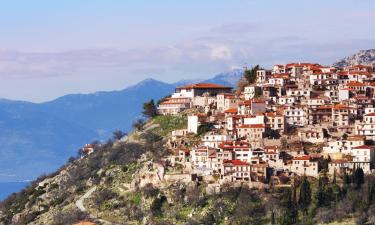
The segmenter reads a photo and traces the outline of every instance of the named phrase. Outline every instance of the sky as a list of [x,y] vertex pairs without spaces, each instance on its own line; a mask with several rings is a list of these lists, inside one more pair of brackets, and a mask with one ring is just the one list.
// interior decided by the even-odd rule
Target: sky
[[150,1],[142,0],[133,1],[123,0],[67,0],[61,1],[39,0],[0,1],[0,98],[38,102],[48,101],[63,95],[73,93],[88,93],[99,91],[123,89],[149,77],[167,82],[190,79],[211,77],[218,73],[257,64],[267,67],[278,63],[310,61],[328,65],[359,50],[375,48],[375,32],[373,22],[375,18],[375,0],[306,0],[302,1],[292,0],[204,0],[175,1],[169,0]]

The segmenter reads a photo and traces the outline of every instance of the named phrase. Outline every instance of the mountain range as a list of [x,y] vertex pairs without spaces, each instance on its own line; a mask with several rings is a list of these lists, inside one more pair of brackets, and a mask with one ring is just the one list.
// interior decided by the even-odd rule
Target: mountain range
[[[176,86],[197,81],[198,80],[186,80],[171,84],[151,79],[147,79],[135,85],[119,91],[98,92],[90,94],[70,94],[48,102],[40,103],[34,103],[22,101],[0,100],[0,140],[2,144],[0,148],[0,182],[9,182],[33,179],[37,176],[54,170],[64,163],[70,156],[74,156],[82,145],[97,140],[104,140],[110,137],[114,130],[130,131],[132,122],[141,116],[142,104],[152,98],[159,99],[171,93]],[[208,80],[201,82],[211,82],[226,85],[233,86],[242,75],[242,70],[234,70],[229,72],[220,74]]]
[[375,66],[375,49],[369,49],[367,50],[360,50],[359,52],[347,57],[340,60],[333,64],[334,66],[338,67],[342,67],[356,65],[360,64],[363,65],[370,65]]

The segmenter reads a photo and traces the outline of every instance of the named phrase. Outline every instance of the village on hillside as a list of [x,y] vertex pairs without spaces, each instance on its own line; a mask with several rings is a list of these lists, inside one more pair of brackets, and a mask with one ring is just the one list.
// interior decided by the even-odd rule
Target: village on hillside
[[[285,65],[276,65],[270,70],[262,69],[258,67],[246,71],[243,80],[238,82],[237,91],[225,86],[208,83],[200,83],[177,87],[175,92],[158,104],[157,111],[159,115],[177,115],[188,110],[187,128],[173,131],[169,146],[175,154],[168,159],[173,164],[183,164],[184,173],[221,184],[229,182],[247,183],[252,186],[266,184],[282,184],[294,176],[318,177],[322,174],[331,177],[348,174],[361,167],[365,175],[374,170],[375,154],[374,150],[375,130],[375,67],[360,65],[342,68],[328,67],[310,63],[292,63]],[[190,134],[200,134],[200,141],[194,146],[186,146],[184,139]]]

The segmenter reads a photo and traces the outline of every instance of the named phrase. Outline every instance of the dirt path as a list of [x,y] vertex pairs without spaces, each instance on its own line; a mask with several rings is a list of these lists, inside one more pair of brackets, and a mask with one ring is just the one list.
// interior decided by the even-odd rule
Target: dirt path
[[85,212],[89,214],[89,218],[93,219],[93,220],[102,223],[100,224],[108,225],[112,225],[112,223],[108,221],[98,218],[92,214],[88,211],[87,210],[84,205],[84,200],[90,197],[96,189],[96,186],[90,189],[75,202],[75,204],[77,207],[81,212]]
[[96,186],[94,187],[93,187],[87,191],[84,195],[79,198],[75,203],[79,210],[83,212],[87,212],[86,208],[85,208],[83,203],[85,199],[90,197],[92,193],[96,190]]

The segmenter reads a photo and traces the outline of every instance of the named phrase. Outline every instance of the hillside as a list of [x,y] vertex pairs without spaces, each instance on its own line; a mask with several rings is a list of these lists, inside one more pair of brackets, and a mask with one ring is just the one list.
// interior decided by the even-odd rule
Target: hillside
[[[190,175],[183,174],[185,169],[178,164],[173,165],[166,163],[163,159],[171,154],[166,141],[169,136],[158,136],[172,129],[179,129],[186,126],[186,118],[179,116],[173,117],[155,118],[140,129],[130,134],[127,140],[109,141],[101,146],[96,146],[93,153],[81,159],[69,162],[55,173],[40,178],[23,191],[13,195],[0,204],[0,223],[4,224],[59,225],[72,224],[85,219],[100,224],[251,224],[259,225],[269,224],[273,221],[277,224],[291,224],[290,218],[294,208],[299,211],[292,199],[293,194],[288,186],[276,188],[262,189],[251,189],[239,186],[224,186],[219,192],[207,181],[191,181]],[[326,184],[326,203],[322,206],[317,207],[315,202],[311,210],[315,211],[316,216],[310,220],[309,224],[316,224],[320,221],[326,224],[330,224],[323,221],[336,221],[332,224],[354,224],[355,218],[359,217],[363,200],[368,198],[367,190],[365,184],[360,191],[348,186],[343,193],[337,184]],[[313,190],[317,190],[317,181],[311,180]],[[371,206],[369,210],[369,215],[373,215],[375,207]],[[337,194],[338,189],[340,194],[329,200],[328,196]],[[319,195],[314,194],[314,202]],[[298,184],[301,180],[295,180]]]
[[358,64],[365,65],[375,65],[375,49],[371,49],[367,50],[362,50],[352,55],[342,59],[334,63],[333,66],[340,67],[342,67],[354,65],[360,65]]

